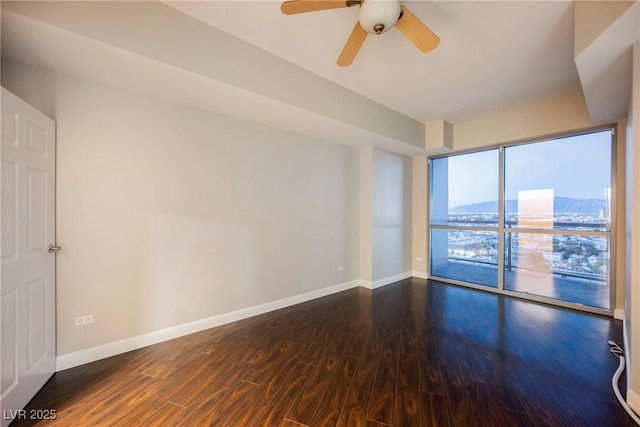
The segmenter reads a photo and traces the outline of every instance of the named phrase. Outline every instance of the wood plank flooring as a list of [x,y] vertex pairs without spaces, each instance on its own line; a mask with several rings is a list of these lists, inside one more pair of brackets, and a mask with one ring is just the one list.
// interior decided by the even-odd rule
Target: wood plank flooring
[[12,425],[103,426],[364,426],[631,426],[635,425],[616,401],[610,382],[619,360],[610,355],[607,340],[622,342],[621,321],[414,278],[371,291],[358,288],[57,373],[30,403],[27,409],[56,409],[57,419],[37,422],[16,420]]

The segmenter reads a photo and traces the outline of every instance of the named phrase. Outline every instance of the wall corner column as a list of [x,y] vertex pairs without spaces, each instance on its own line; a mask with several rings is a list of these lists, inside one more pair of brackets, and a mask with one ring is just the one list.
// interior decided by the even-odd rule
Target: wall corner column
[[427,236],[427,203],[428,189],[427,185],[428,163],[428,159],[426,155],[412,156],[412,269],[416,277],[426,278],[428,273],[427,266],[428,259]]
[[445,120],[437,120],[425,124],[425,148],[429,154],[440,154],[449,152],[453,150],[453,125]]
[[359,192],[360,196],[359,211],[360,226],[359,229],[359,275],[363,286],[370,288],[372,283],[372,256],[373,252],[372,241],[373,181],[373,146],[360,147],[359,158],[360,173],[359,180]]

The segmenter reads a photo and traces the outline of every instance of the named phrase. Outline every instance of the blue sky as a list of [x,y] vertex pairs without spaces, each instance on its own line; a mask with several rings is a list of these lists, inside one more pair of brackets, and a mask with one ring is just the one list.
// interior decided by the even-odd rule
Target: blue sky
[[[583,199],[592,198],[604,198],[604,190],[611,186],[611,133],[605,131],[563,138],[537,143],[514,146],[505,148],[505,178],[507,199],[517,199],[518,190],[553,189],[555,196]],[[498,149],[449,157],[449,208],[467,204],[497,200],[498,196]]]

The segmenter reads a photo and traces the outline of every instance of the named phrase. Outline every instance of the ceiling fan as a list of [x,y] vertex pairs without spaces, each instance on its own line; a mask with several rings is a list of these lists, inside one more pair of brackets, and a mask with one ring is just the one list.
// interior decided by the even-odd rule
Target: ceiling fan
[[398,0],[289,0],[281,4],[282,13],[288,15],[323,10],[356,6],[360,6],[359,18],[337,61],[338,66],[349,66],[353,61],[368,34],[382,34],[395,26],[422,52],[432,51],[439,43],[440,39]]

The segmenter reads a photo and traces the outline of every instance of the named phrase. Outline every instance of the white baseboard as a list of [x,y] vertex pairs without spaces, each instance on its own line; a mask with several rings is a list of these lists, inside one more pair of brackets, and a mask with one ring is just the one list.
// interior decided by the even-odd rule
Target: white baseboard
[[369,289],[373,289],[372,284],[372,282],[367,280],[361,279],[359,281],[359,286]]
[[622,309],[615,308],[613,314],[614,319],[621,320],[623,320],[625,315],[625,311]]
[[624,391],[621,391],[627,404],[636,414],[640,414],[640,395],[631,389],[629,388],[629,384],[631,376],[632,375],[631,370],[629,354],[628,347],[629,349],[628,342],[627,327],[626,322],[623,314],[623,331],[624,353],[626,369],[624,374],[627,379],[626,384],[627,382],[626,396],[624,396]]
[[428,276],[426,272],[420,271],[415,271],[415,270],[411,272],[411,273],[413,277],[424,279],[428,279]]
[[56,371],[60,371],[155,344],[173,339],[211,328],[283,308],[363,285],[361,280],[354,280],[325,288],[320,289],[274,301],[203,319],[152,332],[62,355],[56,357]]
[[629,406],[636,414],[640,414],[640,394],[636,393],[632,389],[628,389],[627,392],[626,397],[626,401]]
[[629,386],[631,375],[632,375],[629,355],[630,351],[628,350],[629,346],[627,330],[627,322],[623,317],[623,344],[625,363],[626,367],[625,374],[627,379],[626,384],[627,391],[629,390]]
[[376,289],[401,280],[412,277],[412,272],[408,271],[381,279],[375,280],[371,285],[371,289]]

